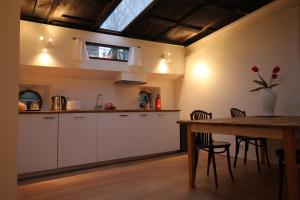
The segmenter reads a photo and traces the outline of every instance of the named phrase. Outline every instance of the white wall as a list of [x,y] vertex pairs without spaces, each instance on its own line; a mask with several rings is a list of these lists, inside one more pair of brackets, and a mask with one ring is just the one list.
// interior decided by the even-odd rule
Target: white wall
[[[114,82],[114,73],[85,70],[72,70],[48,68],[45,69],[40,67],[21,67],[20,81],[21,85],[21,89],[33,89],[40,93],[44,101],[43,109],[50,109],[51,103],[50,96],[58,95],[62,95],[72,99],[81,101],[81,109],[87,110],[94,109],[98,94],[104,94],[104,103],[112,103],[116,105],[118,109],[138,109],[139,107],[138,101],[140,88],[136,85],[116,85]],[[175,104],[175,82],[171,80],[151,80],[146,84],[149,86],[160,87],[162,103],[162,109],[176,109]]]
[[[147,41],[122,37],[117,36],[84,31],[61,27],[35,23],[25,21],[21,21],[20,28],[21,32],[20,37],[20,43],[21,47],[20,56],[20,61],[21,65],[45,66],[56,67],[82,68],[97,69],[117,71],[130,71],[126,62],[117,62],[98,60],[94,60],[83,62],[78,62],[73,59],[72,55],[74,42],[73,37],[81,38],[87,41],[91,42],[107,44],[130,47],[131,46],[140,46],[142,50],[142,58],[143,66],[139,71],[150,73],[159,73],[180,74],[184,74],[184,47],[180,46]],[[53,40],[53,46],[49,49],[47,54],[42,53],[42,46],[39,40],[40,35],[47,38],[51,37]],[[162,53],[171,53],[172,62],[165,68],[160,64]]]
[[0,89],[2,92],[0,100],[0,107],[1,111],[0,120],[0,125],[1,129],[0,134],[1,136],[0,143],[0,199],[7,200],[12,200],[16,199],[16,152],[17,144],[16,146],[17,136],[17,87],[18,83],[19,45],[19,15],[20,9],[18,0],[12,0],[8,1],[0,1],[0,23],[2,28],[0,34]]
[[[74,42],[73,37],[81,38],[87,41],[122,46],[140,46],[142,50],[142,60],[143,66],[140,68],[134,68],[134,71],[146,72],[151,77],[161,74],[160,79],[165,75],[167,79],[158,81],[154,78],[149,78],[148,85],[153,86],[157,86],[161,87],[162,109],[175,109],[174,86],[173,78],[171,81],[167,76],[174,76],[183,75],[184,71],[184,47],[180,46],[140,40],[72,29],[23,21],[20,22],[20,45],[21,83],[40,90],[39,85],[49,90],[46,95],[46,102],[49,106],[50,97],[54,95],[63,95],[81,101],[82,109],[93,109],[95,105],[97,95],[100,93],[104,95],[106,102],[112,102],[120,109],[134,109],[138,108],[138,100],[139,86],[119,86],[114,84],[115,78],[113,71],[132,71],[125,62],[108,61],[91,59],[90,61],[78,62],[73,58],[73,48]],[[42,52],[43,48],[39,40],[39,36],[50,37],[53,39],[53,44],[46,54]],[[162,53],[171,53],[171,62],[167,64],[161,62]],[[40,67],[35,69],[31,66]],[[85,71],[78,70],[83,68]],[[50,108],[48,106],[43,108]]]
[[[249,69],[256,64],[262,72],[263,77],[270,77],[272,68],[276,65],[282,67],[277,81],[281,85],[274,89],[278,95],[278,99],[275,114],[278,115],[300,115],[300,94],[299,79],[300,75],[299,56],[299,7],[295,6],[282,10],[284,3],[290,1],[277,1],[272,4],[254,13],[186,48],[187,56],[185,62],[185,75],[183,79],[177,83],[178,106],[182,110],[180,118],[185,119],[189,118],[189,113],[196,109],[201,109],[213,112],[213,117],[230,117],[229,109],[232,107],[237,107],[247,111],[248,115],[261,115],[259,92],[253,93],[248,91],[258,86],[251,81],[258,77]],[[229,136],[216,136],[217,139],[227,140],[233,142],[233,138]],[[203,75],[203,70],[199,72],[199,66],[206,69],[208,73]],[[272,145],[271,150],[273,151],[274,145]],[[272,156],[272,160],[276,159]]]

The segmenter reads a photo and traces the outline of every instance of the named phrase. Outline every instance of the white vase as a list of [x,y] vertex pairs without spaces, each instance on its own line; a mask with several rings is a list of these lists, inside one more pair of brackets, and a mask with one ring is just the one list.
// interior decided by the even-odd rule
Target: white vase
[[262,111],[263,116],[273,116],[276,103],[277,97],[276,93],[272,91],[273,90],[269,88],[267,89],[261,89],[260,92],[261,99]]

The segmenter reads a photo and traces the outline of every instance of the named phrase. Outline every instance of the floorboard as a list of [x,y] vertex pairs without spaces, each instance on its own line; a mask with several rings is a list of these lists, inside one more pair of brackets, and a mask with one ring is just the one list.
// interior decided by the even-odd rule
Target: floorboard
[[188,184],[187,155],[183,154],[179,154],[158,158],[101,167],[69,173],[20,182],[18,188],[18,200],[202,200],[272,200],[277,199],[277,166],[272,166],[270,170],[263,164],[260,175],[257,170],[256,162],[252,161],[248,161],[247,165],[243,164],[242,160],[239,160],[237,168],[233,170],[236,181],[232,182],[227,168],[226,157],[220,155],[216,156],[217,168],[219,183],[219,188],[215,189],[212,168],[210,177],[206,177],[206,167],[207,155],[203,152],[200,156],[199,165],[197,170],[196,189],[189,189]]

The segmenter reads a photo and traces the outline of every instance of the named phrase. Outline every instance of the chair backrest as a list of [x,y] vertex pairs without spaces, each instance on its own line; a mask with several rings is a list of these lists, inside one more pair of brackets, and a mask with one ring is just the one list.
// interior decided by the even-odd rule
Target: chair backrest
[[236,108],[232,108],[230,109],[231,117],[246,117],[246,112],[244,111],[239,110],[241,109]]
[[[212,119],[212,113],[210,113],[200,110],[194,110],[190,115],[190,119],[193,120],[199,120]],[[213,142],[212,138],[212,134],[210,133],[197,132],[196,137],[196,143],[199,144],[211,144]]]

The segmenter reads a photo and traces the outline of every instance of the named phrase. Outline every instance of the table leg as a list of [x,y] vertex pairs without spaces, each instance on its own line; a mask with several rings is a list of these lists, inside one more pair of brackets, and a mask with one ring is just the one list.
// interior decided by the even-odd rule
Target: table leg
[[188,147],[188,159],[189,177],[189,187],[191,188],[195,188],[195,178],[196,174],[195,163],[195,138],[192,132],[191,131],[191,125],[187,125],[187,129]]
[[299,200],[300,198],[298,182],[298,175],[296,161],[296,147],[295,142],[294,131],[293,129],[283,130],[283,138],[285,154],[286,169],[287,179],[288,192],[289,200]]
[[265,149],[261,147],[264,145],[262,141],[260,141],[260,147],[261,145],[260,151],[261,163],[264,164],[265,164],[266,159],[265,156]]

